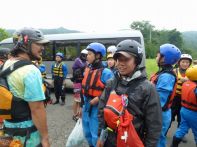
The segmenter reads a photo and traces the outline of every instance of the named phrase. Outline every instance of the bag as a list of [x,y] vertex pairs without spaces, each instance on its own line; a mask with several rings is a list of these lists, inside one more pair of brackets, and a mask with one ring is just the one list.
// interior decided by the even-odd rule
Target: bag
[[16,139],[12,139],[14,138],[10,136],[0,136],[0,147],[23,147],[23,145],[20,140]]
[[132,122],[133,120],[133,115],[129,113],[127,109],[126,108],[128,104],[128,96],[124,94],[120,95],[118,95],[114,92],[116,91],[112,91],[110,95],[105,108],[104,109],[104,119],[107,124],[107,126],[111,128],[112,130],[116,132],[117,130],[117,147],[144,147],[144,146],[139,136],[138,135]]
[[31,63],[33,62],[29,61],[22,60],[15,63],[3,71],[0,72],[0,109],[0,118],[3,119],[20,119],[29,118],[29,116],[31,116],[30,110],[28,104],[22,99],[14,96],[9,90],[8,84],[7,81],[7,76],[17,69],[23,66],[33,64]]
[[85,138],[83,132],[82,124],[82,120],[83,119],[79,118],[74,128],[68,138],[66,145],[66,147],[80,147],[85,140]]
[[44,101],[45,107],[48,103],[51,104],[52,102],[52,100],[50,96],[51,92],[50,91],[50,85],[47,81],[43,79],[43,89],[45,96],[46,99]]
[[144,147],[144,146],[140,138],[137,133],[135,128],[132,122],[133,118],[133,117],[126,109],[124,112],[124,115],[120,116],[120,123],[118,127],[117,136],[117,147]]
[[119,116],[122,114],[123,110],[122,97],[118,95],[115,93],[111,93],[108,100],[105,108],[104,109],[104,119],[109,127],[114,130],[116,130],[119,123],[118,120],[119,122]]

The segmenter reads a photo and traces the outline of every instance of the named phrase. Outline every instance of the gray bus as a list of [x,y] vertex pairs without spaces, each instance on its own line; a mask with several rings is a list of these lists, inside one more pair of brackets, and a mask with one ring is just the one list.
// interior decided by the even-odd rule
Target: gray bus
[[[64,53],[64,61],[66,64],[68,68],[68,73],[67,78],[65,82],[66,83],[66,87],[70,88],[72,87],[72,83],[70,79],[72,76],[72,66],[74,61],[79,55],[81,50],[87,47],[87,45],[93,42],[98,42],[103,44],[107,47],[112,45],[116,45],[121,41],[127,39],[132,39],[140,43],[142,46],[144,57],[141,64],[141,68],[145,66],[145,54],[144,41],[143,36],[140,31],[132,30],[122,30],[124,31],[119,31],[111,33],[77,33],[59,34],[45,35],[45,36],[50,42],[45,48],[44,52],[43,53],[43,62],[46,66],[47,78],[50,83],[52,83],[51,77],[51,66],[55,59],[55,53],[60,52]],[[13,48],[13,42],[11,37],[0,42],[0,49],[3,48]]]

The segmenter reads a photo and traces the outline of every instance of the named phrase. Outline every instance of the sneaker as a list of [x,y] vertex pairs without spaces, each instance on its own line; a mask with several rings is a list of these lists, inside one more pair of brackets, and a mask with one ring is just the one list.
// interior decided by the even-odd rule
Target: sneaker
[[57,102],[53,103],[53,105],[58,104],[59,104],[59,101],[55,101]]
[[64,106],[65,104],[65,102],[61,102],[61,104],[59,105]]

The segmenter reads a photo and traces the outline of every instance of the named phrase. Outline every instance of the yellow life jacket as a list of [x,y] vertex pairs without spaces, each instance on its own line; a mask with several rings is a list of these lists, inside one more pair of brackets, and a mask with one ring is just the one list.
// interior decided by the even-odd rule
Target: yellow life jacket
[[63,68],[62,70],[63,63],[62,62],[58,64],[56,63],[54,64],[53,71],[53,76],[63,77]]
[[185,74],[181,74],[178,68],[176,70],[177,78],[177,82],[176,95],[181,95],[181,91],[183,82],[182,83],[181,78],[184,78],[185,76]]
[[31,119],[31,112],[28,103],[21,98],[15,96],[9,91],[9,87],[7,81],[7,76],[17,69],[23,66],[32,64],[32,62],[23,60],[22,60],[15,63],[0,73],[0,119],[3,119],[10,120],[13,122],[18,122]]

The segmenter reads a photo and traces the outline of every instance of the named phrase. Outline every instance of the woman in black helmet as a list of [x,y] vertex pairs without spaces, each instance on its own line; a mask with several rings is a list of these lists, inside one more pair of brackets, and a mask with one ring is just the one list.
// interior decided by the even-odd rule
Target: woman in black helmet
[[[160,133],[162,124],[161,117],[161,108],[158,96],[154,87],[147,79],[144,71],[140,70],[139,66],[142,60],[143,54],[140,44],[133,40],[125,40],[120,42],[117,46],[117,50],[114,55],[114,59],[115,59],[117,63],[117,67],[118,71],[113,80],[109,80],[99,102],[99,115],[98,113],[99,121],[99,133],[100,139],[98,139],[97,146],[100,147],[115,147],[124,139],[126,146],[132,146],[126,142],[133,139],[129,134],[128,136],[129,131],[124,133],[128,135],[123,135],[120,139],[119,137],[121,132],[118,131],[122,125],[120,120],[117,120],[118,124],[117,128],[111,129],[110,126],[112,117],[107,118],[110,110],[109,107],[111,106],[106,106],[106,103],[110,104],[110,99],[111,95],[115,93],[117,96],[121,97],[123,102],[120,105],[124,104],[124,110],[129,112],[129,117],[133,116],[134,118],[132,122],[138,135],[138,141],[142,142],[146,147],[155,147],[159,138]],[[122,115],[123,119],[126,115]],[[107,136],[106,141],[104,138]]]

